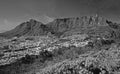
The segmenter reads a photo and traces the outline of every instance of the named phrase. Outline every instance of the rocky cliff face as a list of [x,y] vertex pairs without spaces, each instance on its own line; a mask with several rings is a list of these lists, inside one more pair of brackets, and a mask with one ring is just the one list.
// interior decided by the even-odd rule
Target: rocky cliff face
[[76,29],[90,28],[92,28],[98,26],[106,26],[107,24],[105,19],[101,17],[96,16],[96,17],[91,16],[87,17],[88,16],[83,16],[83,17],[69,18],[67,18],[57,19],[50,23],[48,23],[51,28],[56,28],[54,30],[58,32],[63,32],[67,30]]
[[84,33],[84,32],[89,30],[92,29],[93,29],[100,26],[107,26],[106,20],[101,17],[95,16],[96,17],[90,16],[88,17],[86,16],[82,17],[70,18],[57,19],[47,25],[53,30],[53,33],[57,33],[64,34],[64,32],[66,36],[67,33],[71,33],[74,32],[72,33],[77,32]]

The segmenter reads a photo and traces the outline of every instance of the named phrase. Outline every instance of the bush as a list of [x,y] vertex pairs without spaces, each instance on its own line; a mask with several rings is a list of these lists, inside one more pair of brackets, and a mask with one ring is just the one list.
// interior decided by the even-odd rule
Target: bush
[[39,56],[38,57],[40,60],[40,62],[45,62],[47,60],[51,60],[53,57],[53,53],[49,51],[45,50],[44,50],[42,51],[41,51]]
[[9,45],[6,45],[2,47],[5,49],[9,49]]
[[31,37],[28,37],[24,40],[31,40],[31,41],[35,39]]
[[25,64],[30,64],[34,62],[35,60],[35,56],[26,55],[26,56],[21,59],[21,62]]
[[103,46],[104,45],[112,45],[110,44],[115,43],[115,41],[113,40],[101,40]]
[[66,59],[72,59],[78,57],[81,53],[82,55],[82,51],[81,48],[77,48],[73,46],[69,47],[63,47],[59,49],[54,50],[53,53],[56,58],[57,56],[57,59],[61,58]]

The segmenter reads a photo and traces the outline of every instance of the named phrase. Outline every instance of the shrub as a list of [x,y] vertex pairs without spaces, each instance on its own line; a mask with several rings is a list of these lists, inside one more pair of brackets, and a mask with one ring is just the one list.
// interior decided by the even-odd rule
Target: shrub
[[31,40],[31,41],[35,39],[31,37],[28,37],[24,40]]
[[103,46],[104,45],[112,45],[110,44],[115,43],[115,41],[113,40],[101,40]]
[[25,64],[29,64],[34,62],[35,60],[35,56],[26,55],[26,56],[21,59],[21,62]]
[[8,45],[3,46],[4,49],[9,49],[10,46]]
[[41,62],[45,62],[47,60],[51,60],[53,57],[53,53],[49,51],[45,50],[42,50],[44,51],[41,51],[39,56],[37,57],[39,58]]

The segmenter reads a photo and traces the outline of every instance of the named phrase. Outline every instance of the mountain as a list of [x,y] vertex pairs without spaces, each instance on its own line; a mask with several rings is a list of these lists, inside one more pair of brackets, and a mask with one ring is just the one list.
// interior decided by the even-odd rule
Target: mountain
[[120,37],[120,33],[119,32],[120,28],[119,24],[115,23],[113,23],[102,17],[98,16],[83,16],[83,17],[67,18],[56,19],[52,22],[48,23],[47,25],[51,30],[52,28],[52,32],[51,33],[57,36],[59,36],[63,37],[72,35],[77,34],[86,34],[94,36],[100,36],[106,38],[111,38],[118,39]]
[[30,19],[30,20],[19,25],[13,29],[11,30],[0,34],[0,36],[9,38],[14,37],[27,36],[33,36],[42,35],[46,34],[48,29],[47,26],[42,23],[37,21],[33,19]]
[[19,25],[15,28],[12,30],[2,33],[0,33],[0,36],[4,37],[8,37],[9,38],[17,36],[17,37],[24,36],[36,36],[47,35],[49,33],[58,37],[62,37],[71,35],[76,34],[82,34],[86,33],[85,34],[98,36],[99,35],[107,37],[107,38],[112,37],[119,38],[119,28],[120,30],[119,24],[115,23],[113,23],[102,17],[98,16],[82,16],[84,17],[79,17],[63,18],[55,19],[55,20],[49,23],[45,24],[42,23],[33,19],[30,20]]
[[57,19],[47,25],[54,31],[52,32],[59,33],[63,33],[61,34],[68,32],[79,31],[80,32],[86,29],[89,29],[94,28],[98,26],[106,26],[107,25],[106,20],[101,17],[96,16],[98,17],[89,16],[91,17],[84,16],[83,17],[69,18],[67,18]]

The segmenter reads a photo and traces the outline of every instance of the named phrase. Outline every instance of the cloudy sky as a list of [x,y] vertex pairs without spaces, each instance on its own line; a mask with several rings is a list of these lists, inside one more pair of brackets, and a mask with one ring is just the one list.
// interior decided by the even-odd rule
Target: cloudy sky
[[120,20],[120,0],[0,0],[0,32],[12,29],[13,28],[23,22],[29,20],[29,18],[33,18],[45,23],[50,21],[54,19],[52,18],[63,17],[71,17],[76,16],[91,15],[95,15],[96,13],[104,17],[111,19],[111,20],[119,22]]

